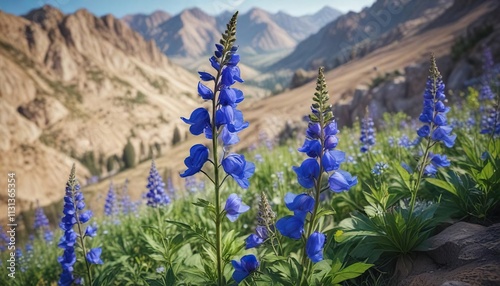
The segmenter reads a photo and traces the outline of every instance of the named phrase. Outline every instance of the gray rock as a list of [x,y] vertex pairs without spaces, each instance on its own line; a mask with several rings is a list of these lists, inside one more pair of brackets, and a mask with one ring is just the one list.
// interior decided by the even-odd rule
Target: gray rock
[[470,284],[465,282],[457,281],[447,281],[440,285],[443,286],[473,286]]

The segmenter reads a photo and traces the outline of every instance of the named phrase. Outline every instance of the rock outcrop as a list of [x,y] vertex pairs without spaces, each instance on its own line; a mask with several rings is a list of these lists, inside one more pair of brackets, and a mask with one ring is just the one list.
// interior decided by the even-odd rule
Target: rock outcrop
[[413,259],[412,265],[413,267],[408,276],[399,283],[400,286],[433,285],[440,286],[452,286],[469,285],[473,286],[488,285],[500,285],[500,224],[495,224],[488,227],[464,222],[459,222],[447,228],[440,233],[426,240],[427,248]]
[[[127,139],[135,142],[139,160],[170,145],[177,119],[190,113],[197,104],[193,92],[197,79],[193,74],[171,63],[152,41],[145,41],[141,35],[129,28],[126,24],[110,15],[97,17],[84,9],[67,15],[50,6],[45,6],[22,17],[0,12],[0,128],[0,173],[16,172],[19,181],[17,198],[21,207],[39,200],[42,205],[63,198],[65,181],[72,163],[81,161],[77,168],[80,179],[98,174],[107,175],[106,161],[110,158],[121,158]],[[185,126],[180,126],[181,135],[186,131]],[[0,194],[3,201],[6,194]]]

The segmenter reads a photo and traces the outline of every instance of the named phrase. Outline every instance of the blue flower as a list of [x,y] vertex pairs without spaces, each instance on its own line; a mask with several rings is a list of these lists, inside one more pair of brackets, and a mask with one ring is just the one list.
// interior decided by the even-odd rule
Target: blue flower
[[345,161],[345,153],[341,151],[337,150],[329,150],[324,153],[324,154],[322,158],[322,162],[324,170],[328,172],[330,171],[337,170],[340,166],[341,163]]
[[307,189],[311,188],[314,186],[315,180],[317,180],[320,174],[319,175],[320,170],[318,162],[314,159],[310,158],[303,161],[300,167],[293,166],[293,170],[297,175],[299,184],[303,187]]
[[284,236],[297,240],[301,238],[301,236],[304,231],[304,219],[300,217],[294,216],[286,216],[284,217],[279,219],[276,223],[276,227],[280,233]]
[[100,256],[102,252],[102,248],[100,247],[96,248],[94,248],[89,251],[86,256],[87,261],[92,264],[103,264],[103,262],[100,257]]
[[208,161],[209,149],[205,146],[201,144],[197,144],[192,146],[190,150],[190,156],[185,159],[184,162],[188,169],[183,173],[179,175],[182,177],[191,176],[199,172],[202,168],[204,164]]
[[375,143],[375,134],[374,123],[371,117],[367,116],[366,117],[362,119],[361,126],[361,134],[360,139],[362,146],[360,150],[363,153],[368,151]]
[[417,133],[419,137],[424,138],[438,142],[443,142],[446,147],[453,147],[456,136],[451,134],[452,130],[452,127],[448,125],[446,114],[449,110],[444,104],[445,96],[444,91],[445,87],[440,74],[437,68],[434,57],[431,58],[431,67],[430,71],[431,73],[428,77],[424,94],[423,110],[418,119],[425,125],[418,129]]
[[259,263],[255,255],[251,254],[250,255],[246,255],[241,258],[240,262],[233,260],[231,262],[235,270],[232,275],[232,277],[238,284],[242,281],[248,276],[257,270],[260,264]]
[[232,222],[233,222],[238,218],[240,214],[245,212],[249,210],[251,208],[243,203],[242,202],[242,198],[238,196],[239,195],[232,193],[228,198],[225,205],[224,210],[226,211],[226,215],[228,219]]
[[166,193],[164,187],[165,185],[162,178],[159,173],[156,167],[154,159],[151,164],[150,171],[148,178],[146,198],[147,198],[147,206],[154,207],[158,207],[166,205],[170,203],[170,199]]
[[238,89],[232,88],[223,88],[225,89],[221,89],[219,96],[219,102],[222,106],[226,106],[228,105],[232,107],[236,107],[236,105],[244,100],[244,96],[242,91]]
[[437,173],[437,169],[443,167],[449,167],[450,165],[450,161],[448,160],[446,155],[433,154],[431,153],[429,157],[431,158],[430,162],[431,163],[424,167],[424,174],[429,176],[433,176]]
[[234,133],[239,132],[249,126],[249,123],[244,121],[242,112],[230,106],[222,106],[217,112],[217,124],[220,125],[225,124],[229,132]]
[[244,155],[236,154],[233,153],[224,158],[221,163],[223,168],[225,172],[233,178],[242,188],[247,189],[249,186],[249,179],[255,171],[255,165],[251,162],[246,162]]
[[358,183],[357,178],[355,175],[354,177],[349,173],[345,171],[341,170],[337,170],[328,180],[331,191],[332,190],[335,192],[340,192],[348,190],[352,187]]
[[205,108],[196,108],[192,113],[189,119],[182,117],[181,118],[184,122],[190,125],[191,125],[189,129],[192,135],[199,135],[206,131],[206,129],[210,129],[211,127],[210,120],[210,116],[208,112]]
[[312,233],[307,241],[306,246],[306,251],[307,255],[311,260],[314,263],[316,263],[323,260],[323,249],[326,242],[326,235],[322,233],[317,232],[313,232],[315,233]]
[[257,226],[256,229],[256,233],[250,235],[245,241],[245,249],[248,249],[260,246],[268,237],[269,236],[268,231],[266,226]]
[[113,185],[111,182],[110,185],[106,198],[104,208],[104,214],[107,216],[111,216],[116,214],[117,213],[116,202],[116,196]]
[[286,205],[288,209],[294,212],[294,215],[300,218],[305,219],[308,212],[311,213],[313,212],[315,202],[314,198],[309,195],[304,193],[298,195],[291,193],[286,193],[284,200]]
[[35,211],[34,225],[33,228],[36,232],[42,232],[44,237],[45,241],[50,242],[53,240],[53,232],[51,231],[49,221],[44,212],[42,208],[38,205],[38,200],[37,202],[37,207]]
[[208,100],[213,100],[213,97],[214,95],[212,90],[200,82],[198,84],[198,93],[203,99]]
[[[66,184],[63,211],[64,216],[61,219],[60,227],[64,232],[57,247],[64,248],[63,256],[58,257],[58,261],[63,269],[58,282],[59,285],[71,285],[75,280],[73,274],[73,267],[77,260],[75,252],[75,247],[77,243],[77,237],[83,237],[86,235],[81,232],[83,224],[90,220],[92,213],[90,210],[85,211],[84,208],[85,204],[83,203],[84,199],[83,195],[80,191],[80,186],[75,175],[75,165],[73,165],[69,178]],[[74,225],[77,224],[79,233],[74,232]]]
[[432,133],[432,134],[431,138],[435,141],[442,141],[445,145],[445,146],[449,148],[453,147],[456,138],[456,134],[451,134],[452,130],[452,127],[446,126],[438,126]]
[[95,237],[97,234],[97,230],[98,228],[96,224],[92,224],[94,225],[88,225],[85,231],[85,235],[83,236]]
[[312,140],[306,139],[302,147],[297,149],[300,152],[306,153],[308,157],[314,158],[319,157],[321,153],[322,149],[322,148],[321,144],[319,140]]
[[199,76],[200,74],[200,79],[204,81],[211,81],[215,80],[215,77],[209,73],[207,72],[198,71]]

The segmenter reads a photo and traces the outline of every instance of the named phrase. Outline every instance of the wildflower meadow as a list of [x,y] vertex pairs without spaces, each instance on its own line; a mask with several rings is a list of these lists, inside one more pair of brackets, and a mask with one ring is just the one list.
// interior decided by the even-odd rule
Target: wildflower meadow
[[209,59],[212,71],[199,71],[200,81],[197,85],[199,107],[178,120],[189,126],[190,136],[203,136],[203,141],[185,150],[185,169],[178,175],[186,180],[186,187],[174,189],[171,178],[162,177],[152,159],[149,174],[144,174],[144,196],[138,201],[130,200],[127,183],[114,182],[103,193],[104,213],[97,215],[88,209],[85,190],[80,187],[75,166],[63,176],[68,178],[59,221],[49,221],[41,208],[36,208],[32,236],[16,248],[16,279],[9,279],[7,244],[9,239],[4,229],[0,229],[0,285],[390,285],[397,280],[396,264],[424,246],[427,239],[446,223],[464,221],[488,225],[500,219],[500,116],[499,75],[489,51],[485,49],[483,75],[478,84],[461,95],[449,96],[434,57],[430,56],[428,76],[422,96],[421,114],[415,119],[401,113],[375,118],[370,110],[349,129],[333,113],[328,91],[336,88],[325,84],[324,69],[319,67],[315,91],[310,89],[311,101],[310,113],[296,137],[281,145],[263,142],[244,150],[238,149],[239,136],[252,122],[245,121],[241,106],[245,105],[245,95],[239,88],[245,81],[239,67],[240,58],[236,32],[238,13],[234,13]]

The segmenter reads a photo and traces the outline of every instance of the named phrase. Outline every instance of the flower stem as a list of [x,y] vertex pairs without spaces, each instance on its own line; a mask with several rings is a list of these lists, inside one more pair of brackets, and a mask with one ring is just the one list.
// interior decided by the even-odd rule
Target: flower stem
[[92,277],[91,272],[90,265],[86,258],[87,253],[84,241],[84,234],[82,234],[82,231],[80,219],[78,215],[78,210],[76,204],[75,194],[74,187],[76,186],[72,186],[72,192],[71,190],[72,198],[73,202],[75,202],[74,205],[75,216],[77,223],[78,231],[80,242],[83,252],[84,259],[86,266],[87,272],[87,276],[89,280],[89,285],[92,285]]

